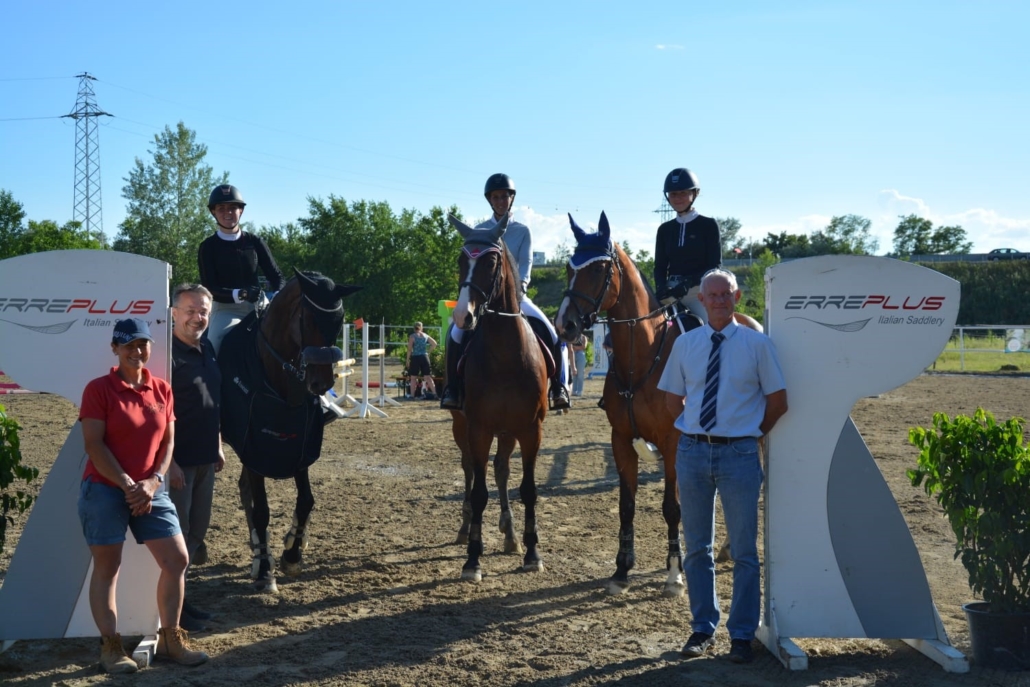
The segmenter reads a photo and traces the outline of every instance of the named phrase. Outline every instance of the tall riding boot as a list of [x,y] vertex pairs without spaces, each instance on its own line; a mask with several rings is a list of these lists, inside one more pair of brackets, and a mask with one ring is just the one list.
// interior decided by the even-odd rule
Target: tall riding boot
[[446,370],[445,387],[440,399],[440,408],[451,410],[460,410],[462,406],[461,381],[458,376],[458,365],[465,348],[465,344],[468,334],[463,335],[461,343],[456,343],[450,336],[450,330],[448,330],[446,341]]
[[563,374],[563,359],[566,353],[564,349],[563,343],[559,338],[558,342],[552,345],[552,354],[555,360],[555,371],[550,382],[550,410],[561,410],[570,408],[571,404],[569,395],[562,378]]

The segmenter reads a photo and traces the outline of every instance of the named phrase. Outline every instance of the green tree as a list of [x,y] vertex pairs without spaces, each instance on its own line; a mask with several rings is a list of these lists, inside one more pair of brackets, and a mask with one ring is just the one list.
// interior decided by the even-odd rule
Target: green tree
[[[806,257],[814,254],[812,245],[808,236],[803,234],[790,234],[785,231],[778,234],[768,233],[764,243],[766,248],[781,259]],[[760,255],[760,251],[753,251],[756,257]]]
[[81,222],[71,221],[60,227],[54,222],[50,220],[37,221],[29,220],[27,229],[21,234],[16,245],[19,254],[24,254],[55,250],[86,249],[100,249],[104,248],[101,242],[95,238],[90,237],[86,231],[81,228]]
[[567,263],[573,252],[567,241],[563,238],[558,244],[554,250],[553,256],[547,263],[552,266],[564,267]]
[[633,259],[644,281],[650,284],[652,289],[654,288],[653,280],[654,268],[654,259],[648,250],[643,250],[638,251]]
[[13,196],[8,190],[0,190],[0,259],[4,259],[18,255],[16,245],[23,230],[25,215],[22,204],[14,200]]
[[740,236],[742,225],[739,219],[731,217],[728,218],[715,218],[719,226],[720,230],[723,257],[730,258],[736,258],[737,254],[734,249],[741,248],[743,251],[747,238]]
[[214,185],[228,182],[228,175],[224,172],[220,178],[215,178],[211,167],[203,163],[207,150],[206,146],[196,143],[196,134],[180,121],[174,131],[169,126],[154,137],[154,148],[148,151],[153,157],[149,164],[137,158],[122,190],[123,197],[128,201],[126,216],[114,245],[116,250],[144,255],[166,261],[173,266],[173,280],[178,282],[199,280],[197,249],[206,234],[214,230],[215,224],[206,207],[209,194]]
[[894,251],[898,256],[940,254],[966,254],[970,252],[972,245],[966,238],[966,231],[960,226],[941,227],[935,230],[930,220],[912,214],[905,216],[899,216],[900,221],[894,232]]
[[742,297],[737,309],[761,322],[764,318],[765,296],[765,285],[764,276],[767,268],[780,262],[780,258],[771,251],[767,249],[754,257],[754,263],[748,267],[744,273],[743,283],[739,283],[742,293]]
[[[448,223],[444,209],[434,206],[427,215],[408,209],[397,216],[386,202],[357,201],[349,204],[343,199],[331,195],[328,200],[310,199],[309,216],[298,220],[310,244],[311,267],[331,276],[337,281],[362,285],[364,289],[348,299],[348,309],[370,322],[399,323],[436,320],[437,301],[457,295],[457,258],[463,242],[460,236]],[[457,215],[457,208],[451,208],[450,212]]]
[[277,226],[266,225],[253,232],[266,242],[280,269],[287,279],[292,275],[294,268],[302,270],[312,269],[312,247],[307,232],[301,227],[291,222]]
[[33,496],[19,489],[10,494],[7,489],[16,481],[28,483],[38,476],[38,469],[23,465],[18,432],[20,425],[7,415],[4,406],[0,404],[0,553],[5,547],[7,524],[13,522],[13,517],[8,514],[14,510],[21,514],[32,504]]
[[871,220],[852,214],[841,216],[834,216],[824,230],[816,232],[810,237],[814,255],[840,254],[863,255],[871,255],[878,249],[878,242],[870,233]]

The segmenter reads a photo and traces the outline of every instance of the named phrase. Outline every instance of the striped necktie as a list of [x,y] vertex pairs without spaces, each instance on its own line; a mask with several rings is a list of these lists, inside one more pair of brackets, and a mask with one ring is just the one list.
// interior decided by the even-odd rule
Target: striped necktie
[[711,338],[713,343],[708,362],[705,387],[700,416],[700,422],[704,432],[708,432],[716,425],[716,405],[719,382],[720,352],[720,346],[726,336],[719,332],[714,332]]

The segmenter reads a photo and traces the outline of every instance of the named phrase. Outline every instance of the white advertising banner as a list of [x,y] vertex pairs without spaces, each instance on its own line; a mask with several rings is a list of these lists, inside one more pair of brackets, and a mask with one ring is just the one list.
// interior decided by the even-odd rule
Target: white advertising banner
[[[78,406],[84,386],[92,379],[106,374],[117,363],[110,344],[116,320],[135,316],[147,321],[155,339],[148,368],[155,377],[170,378],[169,264],[147,257],[110,251],[77,250],[37,253],[0,261],[0,369],[24,388],[61,395]],[[75,423],[31,510],[0,592],[0,640],[95,636],[98,632],[89,610],[87,592],[92,563],[77,514],[77,500],[86,457],[79,423]],[[119,632],[125,635],[153,635],[158,625],[155,590],[159,571],[146,547],[137,545],[128,533],[118,585]]]
[[770,435],[765,508],[766,584],[761,639],[787,664],[790,659],[789,637],[898,638],[950,652],[915,545],[898,507],[849,413],[858,399],[884,393],[911,380],[933,363],[948,341],[958,316],[960,284],[938,272],[895,259],[852,256],[824,256],[777,264],[766,271],[767,332],[774,341],[786,380],[789,410]]

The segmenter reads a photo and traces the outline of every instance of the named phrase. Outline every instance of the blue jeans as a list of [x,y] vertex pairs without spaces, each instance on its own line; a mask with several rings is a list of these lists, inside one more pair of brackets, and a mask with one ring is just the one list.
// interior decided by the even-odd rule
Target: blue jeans
[[716,594],[713,550],[715,497],[717,490],[722,503],[734,561],[733,592],[727,629],[732,639],[752,640],[760,619],[760,572],[757,548],[758,501],[764,476],[755,439],[742,439],[731,444],[711,445],[681,435],[678,445],[676,465],[686,552],[684,566],[692,617],[692,631],[713,635],[720,619],[719,601]]
[[575,361],[577,369],[577,373],[573,381],[573,388],[572,392],[574,396],[582,396],[586,374],[586,357],[585,350],[575,350]]
[[158,489],[152,500],[150,513],[133,516],[123,491],[119,488],[85,479],[81,482],[78,503],[78,511],[85,539],[88,546],[120,544],[124,542],[126,530],[131,530],[138,544],[142,544],[146,541],[171,537],[182,533],[175,508],[166,489]]

